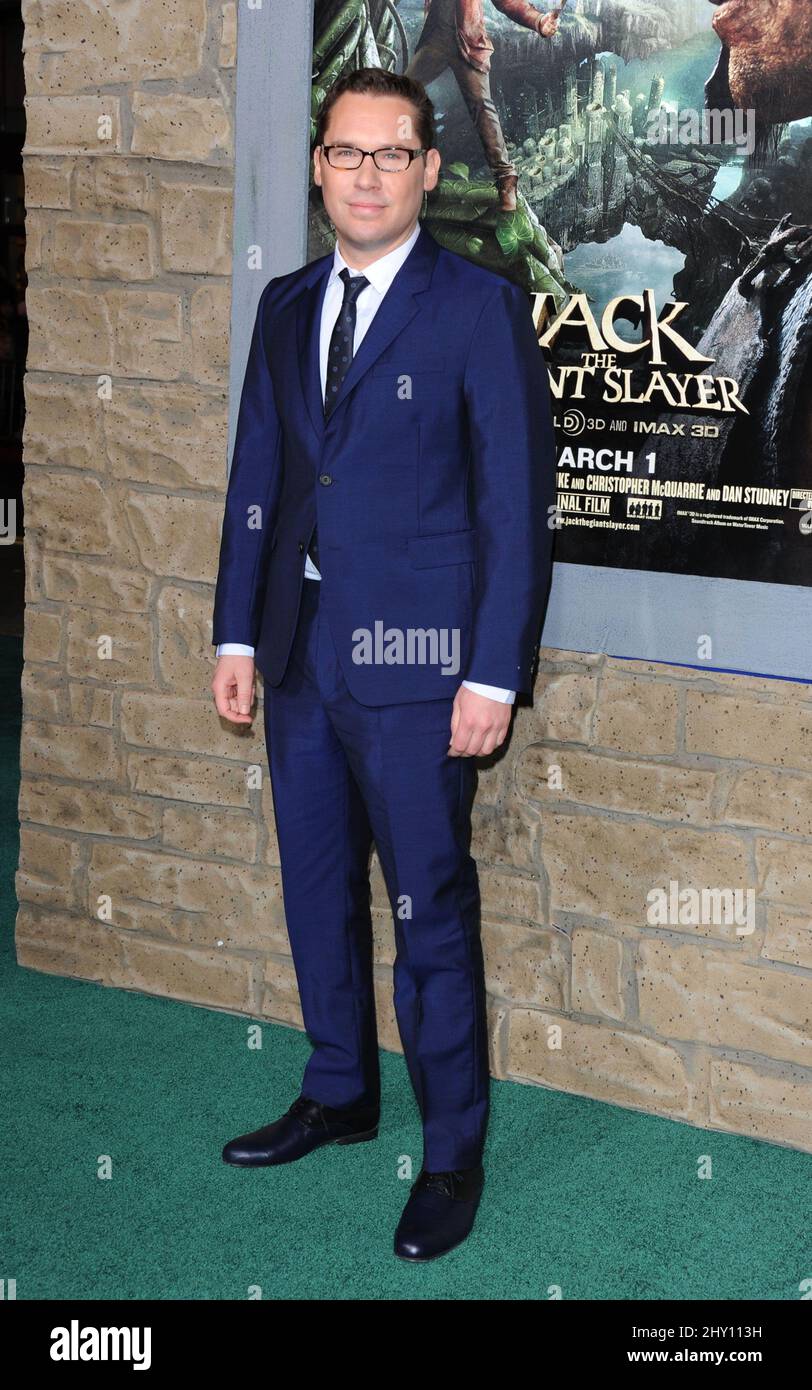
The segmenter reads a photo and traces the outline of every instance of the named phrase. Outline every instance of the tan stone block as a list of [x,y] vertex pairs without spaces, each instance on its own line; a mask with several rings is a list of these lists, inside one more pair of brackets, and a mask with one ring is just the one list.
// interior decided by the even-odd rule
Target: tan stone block
[[540,880],[530,876],[497,871],[484,866],[478,868],[482,910],[482,914],[497,920],[505,918],[522,918],[532,923],[546,924],[547,917],[542,904]]
[[792,906],[807,910],[812,902],[812,841],[803,842],[790,840],[759,838],[755,840],[759,895],[779,905]]
[[26,209],[39,208],[66,210],[71,207],[71,177],[75,161],[59,156],[52,158],[35,156],[29,153],[24,162],[25,194]]
[[62,613],[26,607],[24,633],[24,662],[58,662],[60,658],[62,631]]
[[126,942],[127,980],[128,988],[205,1005],[248,1012],[253,1010],[253,963],[250,959],[225,951],[172,947],[155,941],[131,936]]
[[808,1074],[798,1073],[795,1077],[784,1068],[764,1073],[744,1063],[713,1057],[711,1064],[709,1102],[711,1123],[719,1128],[812,1152],[812,1080]]
[[[166,584],[161,588],[155,608],[158,625],[158,654],[160,678],[165,689],[177,691],[185,696],[212,699],[211,684],[216,664],[215,648],[212,644],[212,595],[190,586]],[[261,691],[261,680],[256,680],[257,689]]]
[[623,941],[591,927],[578,927],[572,931],[572,1007],[575,1012],[609,1017],[622,1022],[628,1015],[624,988]]
[[677,690],[664,681],[615,676],[607,672],[602,676],[592,740],[593,745],[631,753],[635,755],[676,752],[679,705]]
[[[41,603],[46,597],[42,585],[42,558],[44,551],[43,535],[30,525],[30,520],[23,539],[25,571],[24,600],[26,605],[35,605]],[[23,481],[23,495],[27,497],[27,479]],[[23,381],[27,380],[27,374]]]
[[201,97],[183,93],[135,91],[132,96],[133,127],[131,149],[133,154],[200,165],[205,164],[227,165],[233,162],[233,144],[230,114],[219,97]]
[[109,782],[120,781],[120,757],[113,735],[106,731],[52,723],[30,719],[23,726],[21,745],[21,771],[32,775]]
[[264,832],[265,842],[262,852],[262,862],[272,865],[279,866],[281,862],[273,802],[271,778],[267,766],[267,754],[263,761],[261,796],[261,824]]
[[231,234],[233,211],[233,196],[231,188],[225,187],[162,182],[160,188],[161,263],[164,269],[179,272],[229,276],[232,268]]
[[228,381],[230,344],[229,330],[230,316],[230,291],[228,286],[208,283],[195,290],[191,297],[191,332],[192,368],[194,379],[202,383],[224,384]]
[[98,609],[72,608],[68,618],[66,669],[71,677],[95,679],[112,684],[136,683],[151,686],[155,683],[152,653],[152,623],[150,614],[134,613],[115,613]]
[[43,269],[51,217],[32,208],[26,206],[25,217],[25,262],[26,272],[30,276],[32,271]]
[[489,997],[487,1004],[489,1067],[490,1073],[496,1080],[507,1080],[507,1053],[509,1029],[509,1009],[507,1005],[492,1002]]
[[595,711],[598,685],[597,675],[591,671],[539,671],[534,688],[534,703],[532,709],[522,708],[521,734],[524,741],[536,743],[543,739],[565,742],[588,743]]
[[227,0],[227,3],[221,4],[221,25],[220,42],[218,56],[218,67],[223,68],[233,68],[236,64],[237,32],[237,7],[233,0]]
[[123,740],[130,744],[163,751],[176,750],[189,754],[196,753],[212,758],[227,758],[239,763],[243,770],[243,778],[253,786],[264,780],[266,756],[263,731],[260,724],[235,726],[221,720],[216,711],[211,694],[204,701],[163,696],[158,699],[153,691],[127,691],[122,697],[120,715],[120,731]]
[[761,767],[744,769],[735,776],[721,819],[728,822],[761,827],[802,836],[812,835],[812,777],[780,772]]
[[[538,1010],[515,1009],[511,1011],[507,1072],[512,1077],[536,1081],[557,1089],[651,1112],[687,1117],[691,1108],[691,1085],[680,1051],[658,1040],[629,1031],[578,1021]],[[550,1045],[557,1041],[556,1029],[561,1028],[560,1047]]]
[[27,722],[37,720],[49,723],[61,723],[65,717],[65,682],[64,673],[60,667],[35,667],[27,660],[22,668],[21,689],[23,705],[23,719]]
[[640,1025],[660,1037],[705,1042],[712,1046],[741,1049],[812,1067],[812,976],[804,977],[787,971],[738,959],[733,950],[715,950],[700,944],[682,944],[672,940],[648,939],[640,941],[637,970]]
[[791,912],[779,907],[768,906],[766,931],[762,951],[764,958],[812,970],[812,913],[808,911]]
[[[63,95],[36,95],[31,78],[33,57],[28,50],[28,22],[26,22],[26,94],[24,100],[26,119],[26,137],[22,152],[26,162],[31,155],[77,155],[109,156],[122,150],[120,98],[110,93]],[[56,86],[51,73],[50,92]],[[88,78],[84,77],[81,84],[86,86]]]
[[[509,752],[493,760],[479,760],[477,766],[477,777],[475,803],[480,808],[487,806],[494,807],[501,804],[505,798],[507,784],[512,768],[512,756]],[[516,726],[520,716],[517,712],[513,719],[513,726]]]
[[64,912],[22,903],[17,914],[15,934],[16,957],[18,965],[51,974],[92,980],[122,988],[129,985],[119,934],[103,924]]
[[99,374],[111,371],[113,366],[114,327],[107,301],[99,294],[65,285],[43,286],[32,284],[27,287],[26,297],[30,334],[26,368],[27,373],[39,370],[78,374]]
[[701,691],[688,691],[686,708],[686,746],[689,750],[722,758],[740,758],[750,763],[783,767],[812,772],[812,708],[748,698],[743,693],[740,698]]
[[91,221],[68,218],[57,221],[53,229],[51,258],[53,272],[64,277],[116,280],[124,282],[148,281],[155,278],[157,264],[152,230],[146,223]]
[[565,664],[575,665],[581,668],[593,668],[602,667],[608,659],[603,653],[578,652],[573,650],[554,648],[540,645],[540,661],[559,667]]
[[189,346],[184,335],[182,300],[180,294],[146,290],[138,291],[110,290],[104,297],[115,345],[115,370],[122,376],[168,380],[175,380],[189,370]]
[[229,858],[245,863],[256,863],[258,847],[258,825],[252,814],[207,808],[178,805],[163,809],[161,838],[164,845],[206,859],[215,858]]
[[131,752],[127,757],[127,776],[130,787],[139,794],[181,801],[207,803],[217,806],[249,808],[252,794],[247,787],[243,769],[233,763],[209,762],[199,758]]
[[539,818],[531,809],[515,801],[507,801],[502,807],[481,806],[475,801],[472,813],[472,826],[471,853],[475,859],[497,867],[504,865],[537,872],[537,842]]
[[373,941],[373,958],[376,965],[391,968],[395,962],[396,954],[396,944],[393,918],[390,908],[372,909],[371,914]]
[[395,1013],[391,973],[387,970],[381,973],[376,972],[374,982],[377,1028],[379,1047],[387,1051],[403,1055],[403,1048]]
[[275,957],[268,957],[265,962],[264,983],[261,1010],[266,1017],[304,1029],[301,1004],[297,980],[292,960],[281,960]]
[[216,555],[223,517],[223,503],[159,492],[130,492],[126,499],[125,511],[141,564],[150,572],[192,581],[205,582],[211,579],[212,557]]
[[101,482],[93,477],[73,472],[55,473],[39,466],[29,467],[25,475],[24,494],[26,513],[26,535],[31,529],[43,532],[46,549],[75,553],[113,554],[116,544],[113,505]]
[[21,785],[19,807],[21,821],[53,826],[86,834],[105,835],[120,838],[147,840],[154,838],[160,832],[161,808],[146,798],[141,799],[88,786],[80,787],[26,778]]
[[[569,802],[672,820],[708,823],[713,819],[712,802],[717,774],[694,767],[685,767],[592,753],[573,748],[564,749],[536,744],[523,750],[517,765],[516,780],[518,794],[530,800],[556,805]],[[548,784],[553,769],[554,786]]]
[[812,703],[812,689],[808,683],[775,678],[751,676],[741,673],[714,672],[708,674],[714,688],[749,697],[761,695],[769,696],[770,701],[777,703],[785,703],[793,706]]
[[26,466],[33,464],[76,468],[101,473],[107,472],[102,425],[102,406],[95,381],[42,379],[27,371],[25,379],[26,396],[25,449]]
[[129,160],[123,155],[110,158],[87,159],[82,157],[75,161],[72,208],[79,212],[89,212],[95,215],[127,211],[153,213],[155,200],[152,190],[152,177],[142,161],[135,159]]
[[179,81],[197,76],[202,65],[207,32],[207,9],[205,0],[169,0],[158,9],[140,3],[127,10],[92,3],[88,0],[74,0],[68,11],[58,0],[37,0],[37,4],[26,4],[26,79],[28,90],[55,90],[78,93],[89,87],[148,80]]
[[384,874],[376,846],[373,844],[370,860],[370,872],[371,902],[373,909],[377,909],[386,914],[391,914],[391,907]]
[[[665,826],[645,821],[615,820],[607,816],[554,814],[550,812],[542,817],[542,858],[550,882],[550,911],[554,920],[558,911],[567,911],[633,926],[646,926],[650,890],[661,889],[667,892],[671,880],[677,880],[680,889],[746,888],[753,886],[747,843],[732,833]],[[738,942],[734,924],[674,926],[670,930],[690,932],[692,936],[716,936]]]
[[616,657],[607,655],[605,659],[605,668],[607,673],[612,675],[626,673],[636,676],[653,676],[659,679],[681,683],[695,683],[699,681],[706,681],[716,675],[716,672],[677,665],[665,662],[647,661],[641,659]]
[[112,729],[114,721],[114,691],[99,686],[76,683],[70,683],[68,687],[68,700],[69,722],[85,725],[95,725]]
[[92,844],[87,889],[87,907],[92,916],[109,909],[114,925],[122,924],[142,906],[149,912],[164,907],[164,933],[186,942],[230,950],[289,950],[279,872],[262,866],[205,862],[161,851],[137,848],[121,843],[97,841]]
[[490,995],[509,1001],[561,1010],[567,1008],[568,998],[569,960],[561,936],[553,930],[531,929],[507,923],[495,924],[482,922],[482,941],[485,960],[486,987]]
[[43,589],[50,600],[87,609],[95,608],[122,613],[143,613],[150,607],[150,577],[142,572],[114,567],[108,562],[98,562],[84,557],[46,554],[43,558]]
[[81,869],[81,856],[80,847],[76,840],[48,831],[22,824],[20,830],[20,866],[14,875],[17,898],[55,908],[70,908],[78,904],[79,889],[78,880]]
[[227,432],[227,396],[223,390],[202,390],[193,386],[178,383],[155,386],[117,385],[105,412],[105,428],[110,471],[116,477],[169,489],[224,491],[226,486]]

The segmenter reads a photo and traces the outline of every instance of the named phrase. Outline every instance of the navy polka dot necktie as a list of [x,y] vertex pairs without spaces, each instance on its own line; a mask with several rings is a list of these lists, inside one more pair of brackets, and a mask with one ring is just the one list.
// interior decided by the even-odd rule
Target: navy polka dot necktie
[[[356,323],[356,304],[358,296],[370,282],[362,275],[352,276],[346,267],[339,272],[344,284],[344,299],[333,329],[328,352],[324,407],[325,420],[329,417],[341,386],[348,372],[354,356],[354,342]],[[308,548],[308,555],[318,569],[318,549],[317,528],[315,528]]]
[[330,413],[353,359],[356,322],[356,302],[359,295],[370,282],[362,275],[352,276],[346,267],[339,272],[344,284],[344,299],[333,330],[328,352],[324,408],[326,418]]

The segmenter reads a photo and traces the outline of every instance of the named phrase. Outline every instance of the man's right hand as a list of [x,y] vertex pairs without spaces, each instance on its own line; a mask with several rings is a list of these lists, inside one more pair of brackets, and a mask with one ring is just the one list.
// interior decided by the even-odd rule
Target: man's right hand
[[255,697],[255,663],[253,657],[242,655],[223,655],[218,658],[211,686],[218,713],[229,721],[242,724],[251,723],[253,718],[252,709]]

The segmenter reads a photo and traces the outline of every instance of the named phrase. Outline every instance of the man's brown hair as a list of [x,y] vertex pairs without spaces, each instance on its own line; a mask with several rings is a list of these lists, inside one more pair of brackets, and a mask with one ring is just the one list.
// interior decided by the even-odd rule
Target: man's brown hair
[[329,90],[318,115],[313,146],[322,145],[332,109],[339,97],[345,93],[369,93],[379,95],[394,95],[413,105],[416,111],[416,132],[421,145],[425,150],[434,147],[435,135],[433,104],[421,83],[403,74],[398,74],[378,67],[365,67],[353,71],[340,78]]

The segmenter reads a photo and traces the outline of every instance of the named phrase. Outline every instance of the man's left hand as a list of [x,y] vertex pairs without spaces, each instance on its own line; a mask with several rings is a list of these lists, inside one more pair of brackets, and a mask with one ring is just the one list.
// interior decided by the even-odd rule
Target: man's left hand
[[541,36],[551,38],[556,34],[560,15],[557,11],[543,16],[539,22],[538,31]]
[[454,700],[451,722],[451,739],[448,751],[448,756],[486,756],[503,742],[507,734],[513,709],[511,704],[489,698],[460,685]]

